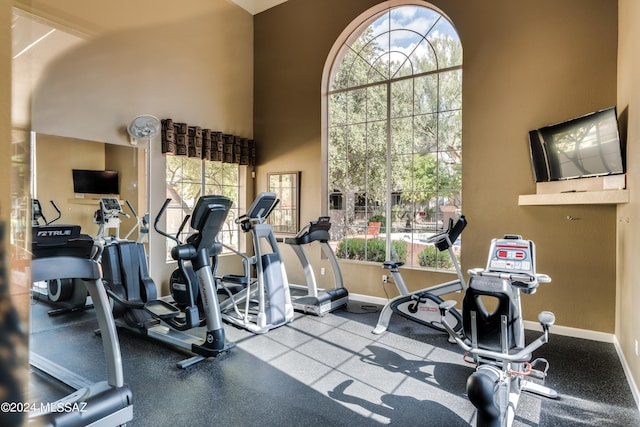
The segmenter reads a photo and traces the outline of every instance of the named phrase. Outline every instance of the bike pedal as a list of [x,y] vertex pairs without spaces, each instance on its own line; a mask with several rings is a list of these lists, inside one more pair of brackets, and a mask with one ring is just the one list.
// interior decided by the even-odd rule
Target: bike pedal
[[538,370],[534,370],[532,369],[529,374],[530,377],[543,380],[546,378],[546,373],[542,371]]
[[[550,365],[548,361],[546,359],[542,358],[538,358],[531,362],[531,367],[532,367],[530,375],[540,379],[545,379]],[[542,370],[538,368],[535,368],[535,366],[543,363],[544,367]]]

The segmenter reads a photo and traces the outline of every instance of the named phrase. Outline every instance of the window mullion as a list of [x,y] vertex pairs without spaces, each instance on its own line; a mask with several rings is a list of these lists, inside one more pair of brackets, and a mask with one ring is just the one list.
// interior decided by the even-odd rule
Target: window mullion
[[392,179],[392,167],[393,163],[392,158],[392,147],[391,134],[392,136],[391,105],[392,100],[391,93],[391,81],[387,81],[387,125],[386,158],[386,188],[385,197],[386,201],[385,214],[386,219],[385,230],[385,241],[386,239],[385,252],[386,260],[391,260],[391,249],[392,211],[391,207]]

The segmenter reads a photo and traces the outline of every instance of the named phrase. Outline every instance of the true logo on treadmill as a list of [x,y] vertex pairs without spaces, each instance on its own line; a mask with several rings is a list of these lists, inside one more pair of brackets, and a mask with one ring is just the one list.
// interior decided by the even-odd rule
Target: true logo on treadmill
[[37,234],[38,237],[47,237],[66,236],[70,236],[73,230],[69,229],[59,229],[57,230],[39,230]]

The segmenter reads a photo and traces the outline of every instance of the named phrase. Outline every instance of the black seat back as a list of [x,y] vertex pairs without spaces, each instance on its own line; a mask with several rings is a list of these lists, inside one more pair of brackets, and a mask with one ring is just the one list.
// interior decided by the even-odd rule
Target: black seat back
[[[465,335],[473,344],[479,348],[496,352],[503,352],[503,343],[506,343],[507,353],[517,347],[516,336],[514,330],[516,318],[521,315],[514,297],[513,289],[507,280],[494,277],[477,276],[470,279],[469,287],[466,292],[463,301],[462,315],[463,319],[463,328]],[[503,316],[506,320],[506,336],[503,336],[502,328]],[[496,308],[490,311],[487,306],[493,308],[494,304]]]

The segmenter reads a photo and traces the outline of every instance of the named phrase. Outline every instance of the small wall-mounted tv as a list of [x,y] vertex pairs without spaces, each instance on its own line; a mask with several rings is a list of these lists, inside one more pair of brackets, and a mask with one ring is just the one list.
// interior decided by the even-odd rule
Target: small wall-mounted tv
[[109,170],[90,170],[72,169],[73,179],[74,193],[107,194],[119,194],[119,177],[117,171]]
[[552,181],[605,175],[620,174],[625,173],[625,163],[624,151],[619,135],[616,108],[611,107],[564,122],[543,127],[529,132],[529,142],[533,169],[536,182]]

